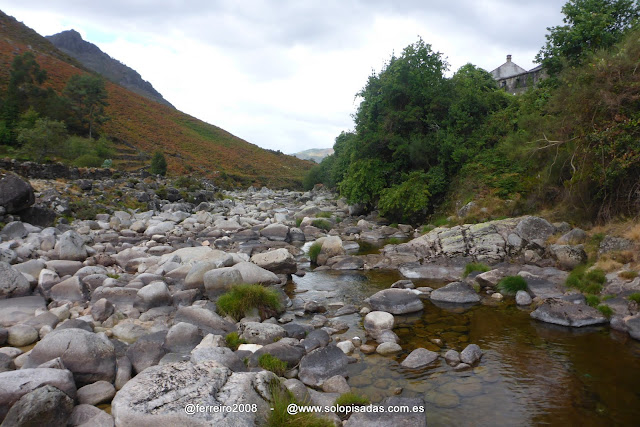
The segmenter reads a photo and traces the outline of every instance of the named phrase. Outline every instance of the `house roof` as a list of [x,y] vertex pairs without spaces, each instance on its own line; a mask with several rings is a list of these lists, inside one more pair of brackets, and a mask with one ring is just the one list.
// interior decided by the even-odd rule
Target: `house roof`
[[501,79],[524,73],[528,71],[514,63],[511,59],[511,55],[507,55],[507,62],[506,62],[497,68],[490,72],[495,79]]

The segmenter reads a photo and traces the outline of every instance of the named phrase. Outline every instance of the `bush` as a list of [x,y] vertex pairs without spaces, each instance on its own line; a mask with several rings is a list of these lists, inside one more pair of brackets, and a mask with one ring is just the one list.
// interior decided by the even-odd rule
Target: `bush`
[[597,308],[605,317],[610,318],[613,314],[614,313],[613,309],[609,306],[604,304],[600,305],[598,305]]
[[586,302],[588,306],[594,307],[598,306],[600,303],[600,299],[598,296],[594,295],[587,295],[586,298]]
[[220,296],[216,302],[217,310],[223,315],[228,315],[238,320],[245,316],[247,312],[253,309],[257,309],[262,317],[269,317],[277,313],[281,306],[278,294],[273,290],[257,284],[253,285],[242,284],[233,286],[230,291]]
[[640,293],[636,292],[637,293],[632,293],[632,294],[628,296],[628,299],[637,303],[640,304]]
[[295,221],[296,227],[300,227],[301,224],[303,220],[303,218],[299,218],[301,217],[298,218],[297,217]]
[[318,242],[315,242],[310,246],[309,251],[309,257],[312,263],[316,264],[317,262],[318,255],[320,254],[322,248],[322,244]]
[[234,351],[238,349],[239,345],[248,343],[247,342],[247,341],[243,339],[239,338],[239,336],[237,332],[233,332],[226,335],[225,340],[228,347]]
[[164,155],[161,151],[156,151],[153,156],[151,163],[151,167],[150,169],[152,174],[158,175],[165,176],[167,171],[167,163]]
[[267,353],[266,353],[259,356],[258,363],[259,366],[274,373],[279,376],[283,376],[287,369],[287,363],[272,355]]
[[527,290],[527,285],[526,280],[520,276],[507,276],[502,279],[497,285],[502,294],[507,294],[514,295],[520,290]]
[[312,225],[317,228],[321,229],[325,231],[330,231],[332,227],[332,224],[328,221],[324,219],[315,219],[317,220],[313,220]]
[[270,386],[271,402],[272,409],[269,413],[266,424],[267,427],[332,427],[335,425],[327,419],[319,418],[315,415],[309,412],[299,413],[294,415],[287,413],[287,407],[291,404],[308,404],[308,402],[298,402],[290,391],[281,387],[278,382],[274,381]]
[[[370,400],[353,392],[344,393],[337,398],[334,405],[339,406],[365,406],[370,404]],[[341,419],[346,419],[351,413],[343,413],[338,413]]]
[[84,154],[73,161],[73,165],[79,167],[93,167],[98,168],[103,164],[103,160],[99,157],[93,154]]
[[412,172],[401,184],[382,190],[378,206],[382,215],[397,220],[411,222],[421,217],[423,217],[429,207],[431,195],[427,175],[423,172]]
[[330,218],[332,217],[332,213],[327,211],[321,211],[314,216],[317,218]]
[[587,272],[587,265],[581,265],[574,268],[566,280],[565,284],[566,286],[575,288],[585,293],[592,294],[599,294],[602,290],[602,286],[606,281],[605,272],[599,269],[593,269]]
[[463,277],[466,277],[473,272],[486,272],[490,270],[491,270],[491,268],[485,264],[481,263],[468,263],[465,267],[463,275]]

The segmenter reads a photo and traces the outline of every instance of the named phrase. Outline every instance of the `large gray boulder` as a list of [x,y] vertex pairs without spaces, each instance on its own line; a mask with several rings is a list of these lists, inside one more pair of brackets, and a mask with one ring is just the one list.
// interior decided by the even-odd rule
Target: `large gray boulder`
[[373,310],[391,313],[397,315],[421,311],[424,307],[424,306],[418,295],[411,290],[405,289],[390,288],[380,291],[368,298],[368,302],[371,306]]
[[74,401],[65,393],[59,389],[51,385],[44,385],[22,396],[11,408],[2,422],[2,426],[62,426],[66,425],[74,406]]
[[438,353],[428,350],[424,348],[417,348],[410,353],[401,364],[401,366],[411,369],[419,369],[430,365],[435,362],[438,358]]
[[203,281],[204,287],[209,298],[213,299],[222,294],[230,290],[232,286],[243,283],[243,279],[242,275],[238,269],[231,267],[225,267],[221,268],[218,268],[207,271],[203,276]]
[[480,301],[480,297],[471,285],[463,282],[453,282],[431,292],[431,300],[435,301],[460,304],[475,303]]
[[607,323],[607,318],[594,308],[584,304],[575,304],[570,301],[555,299],[549,299],[529,315],[533,318],[545,322],[559,325],[577,327]]
[[88,300],[88,291],[82,279],[74,276],[52,286],[48,293],[48,296],[55,301],[68,301],[75,302],[77,301],[82,302]]
[[60,260],[83,261],[88,257],[83,237],[73,230],[68,230],[61,235],[54,248],[54,250],[57,254]]
[[65,367],[73,373],[75,381],[82,385],[101,380],[112,382],[115,376],[115,350],[113,345],[105,336],[75,328],[54,330],[54,331],[46,335],[32,350],[28,357],[25,368],[34,368],[50,360],[60,357]]
[[[357,412],[352,414],[347,421],[344,422],[344,427],[427,427],[425,403],[421,398],[411,398],[392,396],[384,399],[380,404],[386,408],[385,412]],[[405,406],[412,409],[408,412],[398,412],[389,408],[394,407]]]
[[191,352],[190,361],[197,364],[207,361],[214,361],[220,365],[228,368],[235,372],[242,372],[246,371],[246,367],[242,360],[230,348],[213,346],[198,346]]
[[280,280],[276,274],[250,262],[240,262],[232,267],[240,272],[243,283],[250,284],[259,284],[268,285],[280,283]]
[[73,374],[69,371],[64,369],[40,368],[41,369],[23,369],[13,371],[9,371],[0,373],[0,407],[0,420],[3,420],[9,411],[9,408],[15,404],[20,398],[28,393],[45,385],[51,385],[63,392],[73,400],[76,396],[76,386],[74,382]]
[[343,246],[342,241],[339,236],[328,236],[321,239],[322,244],[320,252],[318,256],[317,261],[318,265],[324,265],[328,259],[332,257],[337,256],[345,255],[345,251]]
[[232,323],[224,319],[214,312],[208,309],[199,307],[195,307],[181,307],[176,311],[174,322],[186,322],[198,326],[203,332],[207,334],[211,333],[215,335],[225,335],[236,330],[235,324]]
[[289,368],[295,368],[305,354],[305,348],[301,345],[292,345],[280,342],[276,342],[265,345],[253,353],[249,360],[250,366],[257,366],[259,357],[263,354],[270,354],[276,357],[280,360],[286,362]]
[[15,213],[28,208],[35,203],[35,198],[34,191],[30,184],[22,179],[18,175],[11,173],[0,173],[0,207],[4,208],[5,212],[9,214]]
[[4,299],[0,299],[0,328],[4,327],[8,327],[30,319],[34,317],[36,310],[46,308],[46,302],[42,296],[27,296],[25,297],[21,297]]
[[555,227],[547,221],[541,218],[532,216],[528,216],[521,219],[514,231],[518,235],[523,239],[528,242],[535,240],[545,240],[555,232]]
[[242,338],[253,344],[259,344],[264,345],[272,343],[286,336],[286,331],[279,325],[269,323],[247,322],[240,325],[242,332],[240,336]]
[[30,292],[30,286],[29,282],[22,273],[19,272],[6,262],[0,262],[0,299],[19,297],[28,295]]
[[473,365],[476,362],[482,357],[483,353],[479,346],[475,344],[469,344],[460,354],[460,358],[461,362],[469,365]]
[[5,225],[0,232],[0,236],[4,236],[7,240],[16,239],[21,239],[27,236],[28,232],[24,225],[21,221],[12,221]]
[[297,270],[297,264],[295,259],[291,253],[285,248],[282,248],[270,251],[253,255],[251,258],[251,262],[262,268],[277,274],[294,274]]
[[185,279],[185,289],[198,289],[203,287],[204,283],[204,276],[208,271],[224,267],[229,267],[233,265],[233,257],[225,252],[217,250],[214,250],[207,254],[205,258],[199,261],[194,264],[189,271]]
[[289,241],[289,228],[285,225],[277,223],[269,225],[261,230],[260,229],[260,234],[268,239],[272,241]]
[[170,328],[165,338],[163,346],[168,352],[179,353],[190,353],[202,340],[202,334],[197,326],[186,322],[178,322]]
[[170,305],[172,301],[168,287],[163,281],[155,281],[141,288],[137,293],[136,299],[134,306],[142,311],[148,310],[152,308]]
[[314,387],[321,387],[324,381],[336,375],[347,376],[346,366],[349,362],[349,358],[344,353],[344,352],[334,345],[331,345],[311,351],[300,360],[299,371],[298,378],[307,385]]
[[628,316],[623,319],[625,325],[631,337],[637,340],[640,340],[640,314],[637,314],[633,316]]
[[[231,427],[257,425],[261,414],[269,414],[269,384],[277,378],[269,371],[236,373],[212,360],[196,364],[189,362],[180,362],[152,367],[139,374],[127,383],[116,395],[112,402],[112,412],[117,426],[122,427],[148,425],[170,425]],[[258,411],[228,412],[200,411],[196,405],[217,407],[234,405],[243,404],[256,405]]]
[[587,261],[587,255],[582,245],[570,246],[572,245],[550,245],[548,250],[552,257],[552,258],[556,260],[559,268],[566,270],[571,270],[577,266]]
[[114,421],[112,416],[104,411],[92,405],[85,404],[81,404],[74,407],[68,422],[68,427],[114,427]]
[[141,337],[134,343],[128,347],[126,354],[127,358],[131,361],[131,364],[135,372],[139,373],[151,366],[157,365],[162,358],[166,354],[166,350],[164,344],[167,335],[167,331],[158,331]]

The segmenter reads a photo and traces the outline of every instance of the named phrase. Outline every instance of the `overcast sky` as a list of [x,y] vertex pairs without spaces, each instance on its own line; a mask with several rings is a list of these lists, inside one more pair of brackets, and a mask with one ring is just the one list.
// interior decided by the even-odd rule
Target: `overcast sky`
[[105,52],[136,70],[178,109],[220,127],[259,146],[291,153],[306,149],[331,147],[339,132],[353,128],[352,115],[358,106],[355,95],[364,85],[372,70],[378,71],[394,51],[398,54],[420,36],[446,57],[452,73],[468,61],[489,71],[504,63],[507,54],[512,54],[514,62],[526,69],[534,67],[533,58],[545,41],[546,27],[562,24],[561,9],[566,0],[155,0],[120,0],[100,1],[72,0],[0,0],[0,9],[44,35],[50,35],[73,28]]

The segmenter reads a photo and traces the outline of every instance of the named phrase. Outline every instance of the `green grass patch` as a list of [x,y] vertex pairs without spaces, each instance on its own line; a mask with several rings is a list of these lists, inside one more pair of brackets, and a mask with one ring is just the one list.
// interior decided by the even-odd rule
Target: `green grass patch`
[[599,297],[595,295],[586,295],[586,301],[587,305],[592,306],[590,307],[595,307],[599,305],[601,301]]
[[446,217],[440,217],[442,218],[438,218],[433,221],[433,225],[436,227],[441,227],[448,226],[450,222]]
[[623,271],[618,274],[619,277],[623,279],[630,280],[632,280],[638,277],[638,272],[631,270],[626,270],[628,271]]
[[257,309],[262,317],[269,317],[277,312],[280,308],[279,295],[273,290],[257,284],[252,285],[243,284],[233,286],[230,291],[220,296],[216,302],[219,313],[223,315],[228,315],[238,320],[245,316],[246,313],[253,309]]
[[312,225],[317,228],[321,229],[325,231],[330,231],[332,227],[332,226],[331,222],[330,222],[325,219],[317,219],[312,221]]
[[614,313],[613,309],[609,306],[605,304],[602,304],[597,306],[598,311],[600,311],[605,317],[610,318]]
[[420,232],[423,235],[435,229],[435,226],[428,224],[430,225],[425,225],[421,227]]
[[633,301],[639,304],[640,304],[640,293],[636,292],[629,295],[628,298],[631,301]]
[[332,217],[332,213],[327,211],[321,211],[314,216],[317,218],[327,218],[327,219]]
[[238,333],[237,332],[233,332],[226,335],[225,340],[228,347],[233,350],[236,351],[241,344],[245,344],[248,342],[247,341],[239,337]]
[[566,280],[565,285],[568,287],[575,288],[587,294],[599,294],[602,290],[602,286],[606,281],[605,272],[599,269],[594,269],[587,271],[588,265],[579,265],[570,273]]
[[297,225],[295,226],[299,228],[303,220],[303,218],[296,218],[295,224]]
[[491,270],[491,268],[485,264],[481,263],[468,263],[465,267],[463,274],[463,277],[467,277],[470,273],[475,272],[486,272],[490,270]]
[[318,242],[315,242],[310,246],[309,251],[309,257],[312,263],[316,264],[317,262],[318,255],[320,254],[322,248],[322,244]]
[[267,353],[266,353],[259,356],[258,363],[259,366],[274,373],[279,376],[283,376],[287,369],[287,363],[272,355]]
[[398,238],[390,238],[386,240],[386,244],[388,244],[397,245],[402,243],[402,240]]
[[500,281],[497,286],[501,293],[505,294],[514,295],[520,290],[527,290],[527,282],[523,277],[519,276],[507,276]]
[[[353,392],[344,393],[337,398],[334,405],[339,406],[365,406],[370,404],[370,400],[365,397]],[[337,413],[342,419],[346,419],[350,414],[348,413]]]
[[616,297],[614,296],[616,295],[608,294],[602,297],[602,301],[607,301]]
[[271,406],[273,409],[269,413],[266,423],[266,427],[332,427],[335,425],[327,419],[321,418],[311,413],[300,413],[292,415],[287,412],[287,406],[291,404],[308,404],[308,402],[298,402],[290,391],[279,386],[277,381],[270,385],[271,397]]

